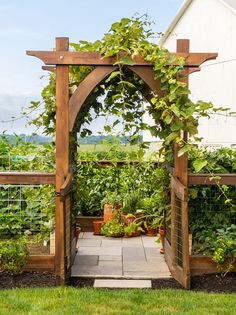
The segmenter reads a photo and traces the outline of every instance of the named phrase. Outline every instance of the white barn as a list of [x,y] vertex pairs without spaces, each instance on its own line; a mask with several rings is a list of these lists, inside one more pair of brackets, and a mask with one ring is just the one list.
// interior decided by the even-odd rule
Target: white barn
[[[176,40],[185,38],[190,40],[190,51],[195,52],[218,52],[218,59],[204,63],[201,67],[201,71],[190,75],[189,86],[191,92],[191,98],[193,101],[202,100],[211,102],[217,107],[221,106],[230,108],[236,112],[236,0],[186,0],[162,37],[159,44],[171,51],[176,52]],[[236,146],[236,118],[215,116],[211,120],[203,119],[200,124],[199,135],[204,138],[203,143],[212,146]],[[144,133],[144,140],[156,142],[158,141],[152,137],[147,133]],[[151,119],[146,116],[145,121]]]

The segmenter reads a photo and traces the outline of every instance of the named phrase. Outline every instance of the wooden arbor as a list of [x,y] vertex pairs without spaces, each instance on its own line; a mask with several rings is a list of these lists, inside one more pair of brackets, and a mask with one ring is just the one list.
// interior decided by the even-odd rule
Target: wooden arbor
[[[56,51],[27,51],[28,55],[36,57],[40,59],[47,65],[53,65],[56,73],[56,241],[55,264],[55,273],[61,278],[61,282],[65,282],[65,277],[69,273],[72,262],[71,255],[71,223],[70,218],[71,212],[70,191],[71,175],[69,172],[70,168],[69,153],[69,137],[75,123],[76,118],[85,100],[97,85],[107,77],[115,68],[113,65],[115,61],[114,57],[104,58],[97,52],[73,52],[69,51],[69,38],[56,38]],[[171,239],[169,246],[166,251],[166,259],[174,277],[186,287],[189,287],[189,278],[188,233],[187,200],[188,172],[187,171],[187,154],[178,158],[178,147],[175,145],[175,168],[172,180],[172,202]],[[218,57],[216,53],[189,53],[189,40],[177,40],[177,52],[170,54],[179,57],[184,57],[186,62],[185,67],[186,75],[199,70],[199,66],[204,62]],[[154,73],[152,69],[152,65],[138,56],[133,57],[134,66],[128,68],[137,74],[157,95],[163,95],[159,81],[154,79]],[[74,94],[69,98],[69,65],[88,65],[97,67],[80,84]],[[52,70],[52,67],[42,67],[46,70]],[[184,79],[188,84],[188,78]],[[187,138],[186,132],[183,137]]]

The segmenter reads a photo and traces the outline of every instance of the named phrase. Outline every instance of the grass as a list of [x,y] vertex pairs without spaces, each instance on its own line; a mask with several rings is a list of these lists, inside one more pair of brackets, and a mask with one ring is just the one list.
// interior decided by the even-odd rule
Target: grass
[[229,314],[231,315],[236,314],[236,294],[218,294],[177,290],[117,290],[95,289],[88,288],[80,289],[65,287],[66,288],[42,289],[19,289],[0,291],[0,314],[14,315],[29,314],[55,314],[98,315],[96,314],[107,315],[113,314],[122,315],[143,315],[148,314],[152,315],[165,314],[190,314],[204,315],[209,314],[220,315]]

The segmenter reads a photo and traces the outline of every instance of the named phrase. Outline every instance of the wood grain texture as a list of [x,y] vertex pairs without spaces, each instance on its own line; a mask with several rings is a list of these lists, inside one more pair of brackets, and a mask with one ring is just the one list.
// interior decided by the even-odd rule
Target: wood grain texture
[[73,177],[71,173],[69,173],[68,176],[67,176],[65,181],[61,187],[60,192],[60,199],[61,201],[65,201],[66,196],[71,192],[72,186],[72,179]]
[[[218,185],[216,184],[225,185],[229,185],[236,186],[236,174],[193,174],[189,173],[188,175],[188,179],[189,185]],[[214,179],[214,177],[219,177],[221,178]]]
[[48,71],[54,73],[56,72],[56,67],[54,66],[42,66],[42,70]]
[[[27,55],[36,57],[43,61],[47,65],[82,65],[99,66],[101,65],[106,66],[113,65],[117,61],[116,57],[112,57],[104,58],[100,53],[96,52],[87,52],[57,51],[26,51]],[[176,60],[168,64],[175,65],[179,65],[177,60],[180,56],[185,59],[185,67],[198,67],[206,61],[215,59],[219,55],[216,53],[198,53],[180,52],[175,53],[170,53],[167,57],[174,55],[176,58]],[[152,64],[146,61],[140,56],[133,56],[131,58],[135,65],[144,66],[151,66]],[[120,54],[121,58],[125,54]]]
[[[172,176],[171,207],[171,233],[172,261],[173,275],[176,280],[187,289],[191,288],[190,287],[190,276],[189,253],[189,248],[188,225],[188,204],[187,200],[188,190],[188,157],[187,153],[186,153],[179,157],[178,152],[180,148],[176,142],[174,145],[174,176]],[[176,244],[178,244],[178,239],[176,239],[179,234],[177,227],[176,216],[175,211],[175,201],[176,197],[180,197],[181,203],[181,220],[182,248],[182,259],[183,267],[177,265],[176,258],[176,253],[177,251]],[[177,40],[177,53],[189,53],[189,40]],[[180,80],[188,85],[188,76],[186,75]],[[187,132],[183,132],[182,136],[184,141],[187,141],[188,137]]]
[[181,201],[187,201],[188,199],[188,191],[187,187],[182,184],[176,177],[172,176],[171,177],[171,187],[174,191],[175,193]]
[[[57,194],[56,201],[55,230],[55,273],[60,279],[60,283],[64,285],[65,279],[65,264],[64,260],[65,252],[65,237],[64,214],[64,204],[60,198],[60,190],[67,177],[69,170],[69,67],[64,65],[57,65],[56,68],[56,190]],[[68,51],[69,43],[68,38],[56,38],[56,50],[62,52]]]
[[0,184],[5,185],[9,184],[10,185],[36,185],[47,184],[51,184],[55,185],[55,174],[51,173],[37,172],[0,172]]
[[[208,256],[200,255],[191,255],[190,258],[190,266],[191,276],[198,275],[208,274],[213,273],[219,273],[219,271],[215,262],[213,262],[212,257]],[[234,268],[233,271],[236,272],[236,260],[234,264],[233,263]]]
[[37,270],[50,271],[54,271],[54,267],[55,257],[54,255],[30,255],[26,267],[25,265],[24,270],[28,270],[33,271],[31,270],[39,271]]
[[161,90],[160,81],[161,80],[155,79],[155,74],[154,70],[150,67],[138,66],[131,66],[133,67],[128,67],[128,68],[140,77],[150,88],[154,93],[160,97],[162,97],[164,96],[164,92]]

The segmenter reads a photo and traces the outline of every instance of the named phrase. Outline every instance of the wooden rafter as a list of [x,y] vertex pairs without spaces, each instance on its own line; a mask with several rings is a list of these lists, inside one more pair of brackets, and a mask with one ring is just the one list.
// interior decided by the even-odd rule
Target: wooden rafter
[[[116,57],[104,58],[100,53],[96,52],[88,52],[56,51],[27,51],[27,55],[33,56],[38,58],[42,60],[46,65],[82,65],[97,66],[101,65],[106,66],[113,65],[117,61]],[[216,53],[170,53],[170,55],[176,57],[176,61],[171,62],[172,65],[178,65],[177,59],[180,57],[184,58],[186,62],[185,67],[198,67],[206,61],[211,60],[216,58],[218,54]],[[140,56],[133,56],[132,59],[135,65],[142,66],[151,66],[152,64],[146,61]],[[122,53],[120,56],[122,57]]]

